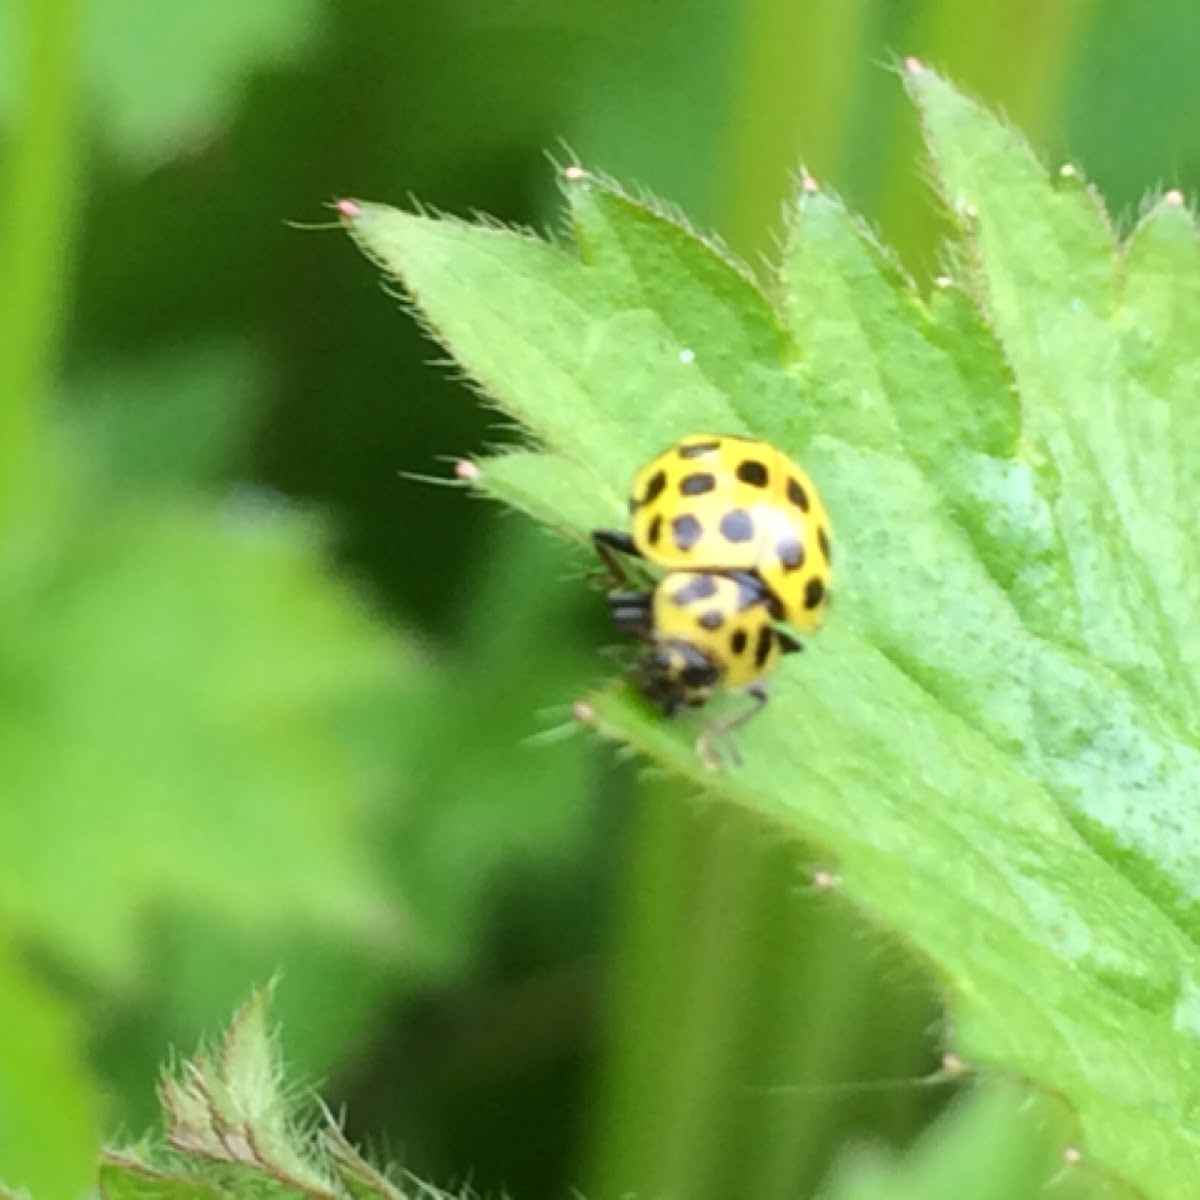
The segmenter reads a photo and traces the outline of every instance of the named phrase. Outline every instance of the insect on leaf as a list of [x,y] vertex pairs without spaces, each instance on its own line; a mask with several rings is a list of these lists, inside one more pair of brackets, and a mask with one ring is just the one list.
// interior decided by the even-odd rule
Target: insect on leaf
[[809,180],[799,187],[778,272],[764,291],[718,248],[668,216],[575,167],[564,174],[575,247],[356,203],[342,206],[347,226],[364,250],[401,282],[430,327],[495,401],[524,424],[539,452],[480,466],[479,485],[575,538],[618,519],[631,476],[641,464],[690,431],[725,430],[765,438],[805,465],[821,489],[837,532],[838,586],[828,628],[780,672],[770,708],[741,738],[745,767],[714,776],[693,753],[694,727],[664,720],[621,685],[591,698],[596,727],[717,796],[760,810],[825,856],[842,894],[909,945],[942,981],[956,1055],[1056,1092],[1075,1110],[1077,1171],[1095,1168],[1160,1200],[1195,1196],[1200,1179],[1200,625],[1200,573],[1193,527],[1200,471],[1200,254],[1194,220],[1178,195],[1168,192],[1123,243],[1076,172],[1050,177],[1015,131],[916,63],[906,82],[920,113],[939,191],[957,221],[947,260],[962,265],[925,294],[861,221]]

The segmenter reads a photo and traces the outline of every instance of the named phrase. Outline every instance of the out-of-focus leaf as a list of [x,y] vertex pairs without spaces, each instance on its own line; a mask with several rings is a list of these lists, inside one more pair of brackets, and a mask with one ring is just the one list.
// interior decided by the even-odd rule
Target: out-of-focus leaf
[[1135,211],[1150,179],[1167,184],[1195,186],[1200,165],[1200,128],[1194,118],[1200,99],[1200,77],[1190,68],[1200,54],[1200,10],[1188,0],[1161,0],[1144,8],[1111,0],[1094,0],[1094,16],[1076,47],[1074,60],[1066,76],[1063,121],[1067,146],[1119,213]]
[[385,714],[395,721],[411,674],[408,654],[322,566],[313,529],[263,497],[248,496],[217,511],[182,504],[122,505],[73,521],[3,597],[0,751],[5,783],[0,813],[0,910],[15,927],[49,945],[80,968],[105,975],[134,966],[139,928],[153,906],[201,906],[249,929],[309,925],[375,944],[396,944],[396,916],[384,896],[369,832],[383,802],[396,803],[397,752],[368,731]]
[[898,1156],[868,1145],[847,1151],[818,1195],[818,1200],[1003,1200],[1131,1200],[1135,1193],[1111,1180],[1064,1160],[1062,1146],[1069,1138],[1064,1112],[1047,1101],[1033,1099],[1016,1087],[997,1084],[977,1087],[955,1102],[906,1154]]
[[491,559],[482,565],[459,655],[445,666],[413,737],[422,748],[413,766],[413,802],[397,821],[394,836],[399,876],[412,896],[431,970],[456,969],[475,948],[491,911],[488,903],[502,877],[531,865],[559,861],[577,852],[592,811],[588,799],[593,782],[592,749],[575,734],[569,706],[596,671],[572,631],[571,616],[579,611],[580,593],[574,583],[573,559],[542,533],[510,528],[498,536]]
[[[241,101],[245,78],[258,70],[289,65],[309,48],[320,18],[319,0],[279,0],[247,4],[237,0],[212,0],[202,5],[163,5],[151,0],[87,0],[81,6],[85,19],[80,59],[93,98],[92,112],[117,151],[132,163],[146,166],[186,151],[220,131],[231,119]],[[18,0],[0,7],[0,128],[13,106],[22,102],[26,45],[26,7],[44,0]]]
[[76,462],[101,477],[106,490],[130,494],[194,487],[211,482],[230,470],[247,437],[255,400],[262,384],[262,368],[247,346],[236,344],[211,344],[180,348],[118,364],[95,368],[66,390],[66,431],[77,449]]
[[[709,429],[757,433],[808,461],[834,516],[840,583],[833,621],[797,666],[780,673],[770,711],[745,734],[746,767],[719,777],[703,770],[685,733],[622,689],[594,698],[598,725],[728,801],[751,804],[789,824],[831,860],[845,895],[891,922],[943,978],[958,1048],[966,1061],[1000,1064],[1063,1095],[1079,1113],[1081,1158],[1114,1170],[1149,1196],[1189,1198],[1200,1175],[1200,1142],[1195,1133],[1197,930],[1198,663],[1196,555],[1179,515],[1195,488],[1195,226],[1177,198],[1165,198],[1122,256],[1101,214],[1074,177],[1053,185],[1010,130],[919,66],[909,72],[946,198],[958,222],[959,295],[926,301],[867,233],[809,187],[801,190],[775,307],[714,249],[578,170],[567,174],[581,257],[523,236],[348,203],[342,210],[362,246],[398,278],[471,375],[569,466],[545,475],[557,488],[574,471],[594,477],[570,512],[578,535],[611,517],[636,466],[686,432]],[[561,527],[565,515],[548,498],[539,515]]]
[[592,29],[581,24],[585,39],[576,51],[577,71],[568,125],[562,129],[571,145],[591,161],[624,178],[636,179],[659,192],[668,192],[700,219],[713,219],[718,214],[723,173],[730,169],[727,146],[719,135],[736,110],[740,81],[735,54],[749,6],[730,0],[711,0],[699,11],[690,0],[661,0],[650,6],[634,0],[607,0],[598,4],[573,5],[559,10],[590,15]]
[[161,5],[152,0],[88,0],[85,54],[86,66],[106,131],[120,153],[134,163],[153,163],[212,136],[229,122],[242,98],[244,79],[255,71],[286,66],[309,48],[321,14],[317,0],[273,0],[265,4],[246,4],[236,0],[213,0],[200,6]]
[[96,1103],[90,1079],[80,1060],[72,1021],[61,1004],[25,975],[5,944],[0,941],[0,1194],[6,1185],[20,1189],[41,1200],[77,1200],[94,1179],[98,1147]]

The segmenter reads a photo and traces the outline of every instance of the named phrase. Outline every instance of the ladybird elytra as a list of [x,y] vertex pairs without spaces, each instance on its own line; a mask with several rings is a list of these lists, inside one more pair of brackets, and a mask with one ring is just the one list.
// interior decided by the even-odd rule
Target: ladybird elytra
[[[823,621],[832,572],[830,521],[809,474],[768,442],[729,435],[691,434],[640,468],[634,479],[629,502],[632,541],[638,553],[660,568],[709,571],[740,570],[756,572],[782,605],[784,618],[801,632],[813,632]],[[809,586],[814,579],[820,582],[819,591]]]
[[833,577],[830,520],[811,477],[785,454],[767,442],[734,435],[689,434],[636,472],[629,500],[631,531],[594,529],[594,544],[616,580],[625,581],[624,557],[639,557],[663,572],[650,591],[613,591],[608,604],[617,626],[646,645],[633,673],[642,692],[668,715],[705,705],[720,689],[743,690],[754,702],[753,707],[708,725],[697,744],[702,757],[710,766],[720,765],[715,742],[760,711],[767,701],[766,683],[784,655],[803,648],[796,637],[779,626],[782,621],[804,633],[814,632],[824,620]]

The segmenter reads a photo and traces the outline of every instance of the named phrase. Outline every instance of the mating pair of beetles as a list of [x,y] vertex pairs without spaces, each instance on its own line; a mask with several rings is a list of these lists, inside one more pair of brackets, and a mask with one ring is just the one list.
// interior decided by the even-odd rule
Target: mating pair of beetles
[[[628,585],[624,556],[640,558],[665,572],[650,590],[614,590],[609,597],[610,612],[619,629],[647,644],[633,674],[642,692],[668,716],[705,705],[720,688],[744,690],[754,703],[740,712],[707,725],[696,746],[705,765],[720,767],[716,744],[760,711],[767,701],[766,681],[784,655],[803,649],[792,629],[811,634],[822,624],[829,599],[831,576],[830,522],[810,477],[784,454],[766,442],[729,435],[692,434],[646,464],[635,476],[629,504],[632,532],[597,528],[592,534],[595,546],[618,585]],[[729,743],[729,756],[737,762],[736,748]]]

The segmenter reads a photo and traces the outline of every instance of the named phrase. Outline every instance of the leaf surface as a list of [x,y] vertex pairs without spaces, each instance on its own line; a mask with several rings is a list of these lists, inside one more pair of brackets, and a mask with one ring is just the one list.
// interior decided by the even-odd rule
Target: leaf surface
[[980,1087],[957,1099],[902,1157],[869,1145],[857,1147],[844,1154],[819,1194],[819,1200],[959,1200],[967,1195],[977,1200],[1130,1200],[1134,1194],[1118,1183],[1093,1173],[1065,1169],[1060,1146],[1066,1130],[1063,1111],[1048,1100],[1032,1103],[1022,1090],[1005,1084]]
[[7,1196],[6,1186],[49,1200],[73,1200],[84,1193],[93,1178],[98,1142],[96,1099],[79,1053],[76,1032],[64,1008],[27,976],[5,942],[0,942],[0,1195]]
[[1200,1073],[1200,756],[1197,751],[1197,562],[1186,535],[1200,457],[1195,427],[1200,279],[1195,226],[1176,196],[1162,199],[1123,246],[1077,176],[1049,180],[1016,134],[929,71],[914,67],[907,80],[923,120],[939,186],[958,222],[950,275],[925,297],[860,221],[806,180],[799,190],[780,267],[766,295],[734,262],[669,216],[576,169],[564,175],[576,248],[357,203],[342,206],[352,235],[407,291],[422,317],[487,393],[526,426],[537,450],[480,464],[480,484],[573,537],[617,521],[633,469],[685,433],[711,429],[765,436],[808,466],[833,515],[839,579],[830,627],[778,675],[769,712],[744,734],[745,768],[714,777],[693,753],[694,726],[666,722],[619,686],[594,697],[596,726],[709,791],[765,814],[825,854],[843,896],[897,933],[941,979],[953,1023],[952,1044],[968,1062],[1023,1076],[1065,1097],[1079,1114],[1081,1155],[1156,1197],[1191,1197],[1200,1181],[1200,1138],[1195,1129]]
[[0,688],[0,758],[5,764],[0,820],[0,911],[14,927],[100,979],[129,973],[137,965],[145,923],[156,906],[196,907],[250,931],[302,925],[380,948],[398,945],[400,930],[367,834],[375,805],[394,795],[397,761],[386,741],[363,735],[402,703],[413,674],[406,648],[383,633],[356,600],[324,573],[312,528],[263,499],[247,496],[218,510],[199,503],[131,502],[97,507],[86,524],[77,512],[60,526],[31,531],[29,546],[13,545],[0,563],[0,630],[6,665]]
[[[144,168],[192,150],[235,116],[244,78],[264,65],[278,65],[296,59],[313,43],[320,16],[315,0],[281,0],[265,5],[245,5],[236,0],[215,0],[201,8],[165,8],[151,0],[92,0],[82,8],[82,44],[77,51],[94,100],[93,112],[115,150],[131,163]],[[40,0],[18,0],[0,10],[0,124],[21,101],[27,63],[28,12]]]

